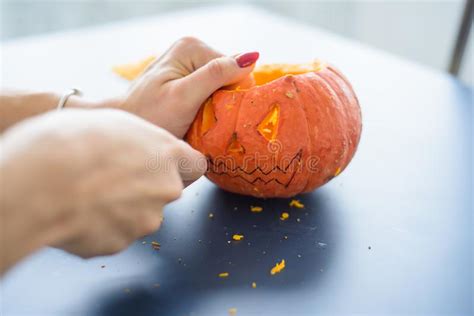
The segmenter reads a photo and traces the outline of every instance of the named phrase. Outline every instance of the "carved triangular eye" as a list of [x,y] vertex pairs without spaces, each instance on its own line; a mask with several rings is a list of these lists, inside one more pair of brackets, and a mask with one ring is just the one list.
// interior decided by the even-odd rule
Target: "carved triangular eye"
[[277,135],[280,110],[280,109],[279,105],[275,104],[276,105],[273,105],[269,112],[259,125],[257,129],[259,133],[269,141],[272,141],[276,139]]
[[245,149],[240,143],[237,138],[237,134],[235,133],[233,133],[228,146],[227,148],[227,152],[230,153],[238,153],[242,154],[245,153]]
[[209,98],[206,102],[203,109],[202,113],[201,130],[201,136],[205,134],[208,130],[214,126],[217,120],[215,116],[214,108],[213,103],[211,98]]

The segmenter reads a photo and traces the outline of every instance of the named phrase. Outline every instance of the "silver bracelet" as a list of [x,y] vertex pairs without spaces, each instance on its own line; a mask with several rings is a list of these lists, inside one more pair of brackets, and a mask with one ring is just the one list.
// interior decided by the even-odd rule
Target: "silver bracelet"
[[74,95],[78,96],[82,96],[83,94],[79,89],[75,88],[72,88],[65,93],[64,93],[59,101],[57,106],[56,109],[59,110],[63,109],[67,101],[70,97]]

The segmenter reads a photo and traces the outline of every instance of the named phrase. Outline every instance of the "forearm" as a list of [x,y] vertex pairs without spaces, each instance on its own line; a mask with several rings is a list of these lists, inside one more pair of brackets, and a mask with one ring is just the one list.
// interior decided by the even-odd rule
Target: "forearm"
[[[30,216],[33,210],[12,208],[11,205],[6,203],[3,195],[1,199],[2,206],[0,212],[0,276],[2,275],[15,264],[27,256],[43,247],[53,243],[60,238],[54,227],[41,227],[41,224],[35,222],[35,216]],[[7,194],[2,192],[2,195]]]
[[[48,160],[54,159],[54,155],[48,159],[48,152],[54,149],[54,145],[50,146],[47,138],[38,137],[38,130],[29,130],[27,123],[22,126],[13,127],[0,136],[0,271],[0,275],[9,269],[12,265],[31,253],[43,247],[60,241],[65,238],[71,229],[67,216],[64,194],[51,194],[51,185],[64,186],[64,184],[51,180],[50,176],[55,173],[54,167],[59,162],[53,161],[48,165]],[[33,149],[36,144],[37,149]]]
[[32,185],[23,187],[25,181],[34,182],[36,180],[28,179],[27,170],[20,171],[21,167],[9,159],[6,162],[5,157],[1,157],[0,162],[0,174],[1,178],[0,199],[0,276],[4,273],[16,263],[33,252],[45,246],[61,240],[67,233],[65,226],[53,224],[58,221],[59,216],[48,205],[29,192]]
[[[59,102],[61,95],[53,92],[33,92],[14,90],[0,92],[0,133],[16,123],[24,119],[55,109]],[[65,107],[70,108],[92,108],[111,107],[115,108],[119,107],[119,99],[113,99],[98,101],[91,101],[75,96],[71,96],[67,101]]]

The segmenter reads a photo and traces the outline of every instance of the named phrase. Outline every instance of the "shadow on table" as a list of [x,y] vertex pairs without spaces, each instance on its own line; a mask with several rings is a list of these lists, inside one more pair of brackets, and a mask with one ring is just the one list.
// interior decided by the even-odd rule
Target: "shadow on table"
[[[130,293],[125,294],[121,291],[117,291],[101,300],[101,308],[97,315],[186,315],[193,311],[194,304],[219,291],[242,289],[248,291],[255,291],[256,296],[261,291],[289,291],[297,287],[311,286],[316,287],[320,278],[324,277],[324,270],[330,265],[338,239],[338,235],[327,192],[321,190],[299,197],[306,206],[302,210],[288,207],[289,199],[279,199],[261,200],[255,198],[230,194],[215,187],[195,199],[201,201],[194,212],[199,214],[201,221],[192,220],[188,225],[184,224],[187,238],[177,239],[164,227],[155,237],[162,243],[162,249],[158,254],[161,260],[155,269],[156,275],[143,276],[147,281],[132,285]],[[270,270],[280,259],[285,259],[287,266],[283,272],[274,276],[270,276]],[[265,209],[260,213],[249,212],[249,205],[261,205]],[[231,241],[234,232],[245,236],[243,241]],[[283,211],[289,212],[290,218],[284,222],[278,218]],[[216,275],[221,272],[229,272],[229,278],[220,278]],[[208,218],[209,210],[216,210],[212,219]],[[252,282],[256,282],[257,288],[251,289]],[[159,279],[159,286],[152,284]]]

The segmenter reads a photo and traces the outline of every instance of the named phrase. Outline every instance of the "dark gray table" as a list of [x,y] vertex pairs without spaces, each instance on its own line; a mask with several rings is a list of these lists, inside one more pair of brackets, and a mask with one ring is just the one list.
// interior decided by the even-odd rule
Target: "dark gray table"
[[[395,314],[452,315],[467,315],[474,312],[473,302],[472,115],[472,91],[451,77],[319,31],[245,8],[200,11],[89,30],[18,41],[4,46],[5,78],[12,85],[59,87],[78,77],[86,91],[113,93],[125,87],[103,67],[144,54],[152,47],[142,35],[152,33],[163,39],[158,46],[164,49],[171,41],[189,30],[217,46],[234,50],[261,46],[262,56],[272,60],[301,59],[319,56],[338,65],[353,83],[362,105],[364,128],[358,152],[347,170],[323,188],[300,197],[306,209],[289,209],[287,200],[259,200],[223,192],[204,179],[191,186],[180,200],[166,208],[164,225],[159,232],[135,243],[127,251],[114,256],[83,260],[53,249],[43,250],[24,261],[3,279],[1,285],[2,315],[227,315],[229,308],[237,308],[237,315]],[[234,34],[235,43],[222,38],[210,24],[201,23],[210,16],[217,25],[225,22],[236,27],[244,19],[248,22],[242,31]],[[82,51],[78,63],[65,70],[66,60],[84,46],[97,48]],[[268,271],[279,259],[286,259],[287,268],[281,273],[272,277]],[[245,241],[228,243],[233,233],[244,233]],[[264,206],[264,212],[256,214],[249,212],[250,205]],[[289,211],[290,219],[284,222],[279,221],[281,211]],[[161,242],[161,251],[153,250],[149,244],[154,240]],[[24,72],[35,66],[39,73],[25,77]],[[277,38],[287,38],[285,48],[277,49],[281,44]],[[217,273],[230,272],[227,279],[218,278]],[[256,24],[261,28],[253,34],[249,30]],[[179,25],[180,30],[171,29],[169,25]]]

